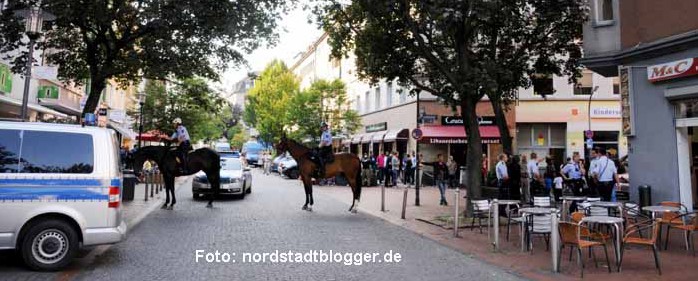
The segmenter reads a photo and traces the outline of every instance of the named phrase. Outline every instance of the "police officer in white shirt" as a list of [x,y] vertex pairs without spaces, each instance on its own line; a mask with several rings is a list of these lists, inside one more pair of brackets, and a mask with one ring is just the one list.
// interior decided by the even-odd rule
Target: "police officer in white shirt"
[[169,137],[165,136],[162,138],[171,141],[176,141],[178,144],[178,148],[177,150],[178,154],[179,172],[182,174],[187,174],[187,155],[191,147],[190,137],[186,128],[182,123],[181,118],[176,118],[172,121],[175,126],[175,132]]
[[599,148],[598,151],[600,155],[596,164],[595,169],[592,173],[595,180],[596,180],[598,192],[604,201],[611,201],[612,192],[618,181],[617,168],[613,160],[612,160],[607,157],[607,151],[603,148]]
[[541,187],[541,177],[540,170],[538,166],[538,161],[537,154],[533,152],[530,154],[530,158],[527,164],[527,169],[530,179],[529,191],[527,193],[525,190],[525,201],[526,199],[529,203],[531,199],[531,192],[539,192]]
[[598,147],[594,147],[590,152],[590,164],[588,170],[589,171],[587,183],[588,185],[588,189],[584,195],[590,195],[594,196],[598,195],[597,184],[595,179],[593,173],[596,169],[598,162],[599,156],[599,149]]
[[508,156],[505,154],[500,154],[498,158],[499,160],[495,168],[497,180],[498,180],[499,196],[500,199],[508,199],[508,187],[507,183],[509,179],[506,162],[508,161]]
[[320,153],[319,158],[320,165],[318,173],[322,179],[324,178],[325,172],[325,164],[332,161],[332,137],[331,133],[328,128],[328,124],[322,121],[321,126],[322,133],[319,146]]

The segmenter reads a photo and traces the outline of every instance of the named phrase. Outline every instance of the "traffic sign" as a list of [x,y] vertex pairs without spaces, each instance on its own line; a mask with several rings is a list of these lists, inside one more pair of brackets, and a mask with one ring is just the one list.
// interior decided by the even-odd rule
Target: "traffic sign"
[[589,139],[593,138],[593,131],[589,130],[585,130],[584,133],[586,138]]
[[417,128],[412,131],[412,136],[415,140],[419,140],[423,137],[423,133],[421,129],[419,128]]

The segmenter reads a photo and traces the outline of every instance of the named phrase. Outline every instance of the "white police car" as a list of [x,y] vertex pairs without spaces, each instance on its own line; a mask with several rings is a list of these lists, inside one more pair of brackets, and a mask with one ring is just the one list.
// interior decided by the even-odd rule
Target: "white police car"
[[59,270],[69,263],[80,246],[115,243],[124,239],[126,234],[126,223],[122,220],[120,199],[122,186],[118,152],[119,144],[114,132],[103,128],[37,123],[0,122],[0,214],[0,249],[17,249],[27,266],[36,270]]

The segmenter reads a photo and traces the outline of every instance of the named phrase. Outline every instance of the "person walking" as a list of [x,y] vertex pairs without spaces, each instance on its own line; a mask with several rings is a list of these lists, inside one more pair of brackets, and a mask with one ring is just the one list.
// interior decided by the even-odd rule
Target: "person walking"
[[542,180],[538,165],[538,159],[536,153],[530,153],[530,159],[527,164],[528,174],[530,178],[529,197],[527,202],[531,203],[531,195],[538,193],[541,186],[541,180]]
[[393,160],[392,154],[387,151],[385,152],[385,156],[384,179],[384,183],[385,187],[391,187],[392,185],[392,158]]
[[522,170],[523,170],[520,164],[520,160],[518,155],[514,155],[510,160],[507,165],[509,178],[508,191],[508,199],[519,200],[521,199],[521,194],[520,189],[522,177],[521,174]]
[[521,175],[520,184],[520,191],[521,197],[520,199],[524,202],[530,202],[530,178],[528,170],[528,162],[527,157],[524,153],[521,157],[520,170]]
[[598,150],[600,156],[593,172],[593,176],[596,182],[596,187],[603,201],[611,201],[613,189],[616,187],[619,181],[618,180],[617,168],[614,162],[608,158],[606,150],[603,147]]
[[546,160],[546,166],[544,174],[545,188],[545,195],[549,195],[550,194],[553,187],[553,182],[555,177],[559,176],[558,168],[555,164],[553,159],[550,157],[546,157],[545,162]]
[[458,166],[456,162],[455,163],[454,158],[452,155],[448,157],[447,165],[448,169],[448,173],[449,187],[454,189],[455,185],[455,179]]
[[399,156],[397,152],[393,152],[391,160],[392,174],[391,172],[392,182],[392,186],[397,186],[398,178],[398,176],[400,172],[400,162]]
[[376,160],[377,160],[378,175],[377,176],[379,186],[382,183],[385,176],[384,174],[386,158],[384,154],[380,153],[379,152]]
[[362,175],[362,185],[365,186],[370,186],[370,181],[371,163],[371,159],[369,158],[367,153],[364,153],[362,159],[361,157]]
[[509,175],[507,165],[508,158],[506,154],[503,153],[498,156],[498,162],[495,167],[496,177],[497,177],[498,193],[498,199],[507,199],[509,193],[508,188]]
[[448,168],[446,162],[444,162],[442,154],[437,154],[437,162],[429,162],[431,163],[424,162],[421,164],[425,165],[429,165],[434,167],[434,178],[439,189],[441,198],[440,201],[440,205],[447,206],[448,204],[445,195],[448,176]]
[[406,185],[410,185],[413,184],[414,173],[413,162],[414,164],[413,159],[410,154],[405,155],[404,164],[405,170],[404,168],[405,177],[404,175]]

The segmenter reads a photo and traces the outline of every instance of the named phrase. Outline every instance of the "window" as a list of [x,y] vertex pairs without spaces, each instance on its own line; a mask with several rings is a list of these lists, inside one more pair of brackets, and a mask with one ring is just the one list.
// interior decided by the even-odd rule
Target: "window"
[[370,108],[370,100],[369,98],[370,92],[368,91],[365,92],[365,97],[364,112],[369,112]]
[[375,89],[375,110],[377,110],[381,109],[381,91],[380,86]]
[[615,77],[611,80],[613,80],[613,94],[615,95],[619,95],[620,93],[620,82],[619,77]]
[[20,145],[20,130],[0,130],[0,173],[16,173],[18,168],[18,161]]
[[393,84],[392,82],[388,82],[386,92],[387,90],[386,96],[387,94],[387,99],[386,106],[388,107],[392,106],[393,90]]
[[92,173],[94,160],[93,141],[91,136],[86,134],[54,132],[32,131],[23,131],[20,170],[23,173],[66,173],[83,174]]
[[405,90],[401,88],[400,87],[397,91],[399,95],[399,100],[400,104],[401,104],[405,103],[407,98],[407,94]]
[[548,75],[534,75],[531,77],[534,90],[534,95],[546,96],[554,94],[553,81],[552,76]]
[[593,74],[590,72],[583,72],[582,77],[578,79],[577,84],[575,84],[574,93],[574,95],[591,95],[592,93],[593,81]]
[[598,24],[605,25],[612,24],[614,20],[613,0],[596,0],[595,6],[596,8],[595,14],[596,18],[596,23]]
[[360,106],[361,104],[360,97],[361,96],[357,95],[355,101],[355,109],[358,113],[361,109]]

